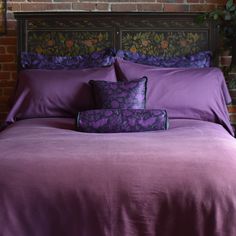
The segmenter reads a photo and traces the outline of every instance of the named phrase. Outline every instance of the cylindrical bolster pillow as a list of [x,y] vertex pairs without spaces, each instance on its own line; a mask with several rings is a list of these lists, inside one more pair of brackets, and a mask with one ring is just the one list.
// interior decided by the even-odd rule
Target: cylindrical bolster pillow
[[78,131],[84,132],[97,133],[107,133],[130,132],[137,132],[159,130],[166,130],[168,127],[168,119],[166,111],[157,109],[150,110],[140,109],[100,109],[98,110],[91,110],[79,112],[77,118],[77,125]]

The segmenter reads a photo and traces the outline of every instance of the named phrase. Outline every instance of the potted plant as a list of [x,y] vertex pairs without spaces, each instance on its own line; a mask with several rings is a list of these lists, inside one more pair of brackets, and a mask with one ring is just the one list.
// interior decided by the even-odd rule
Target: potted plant
[[233,0],[227,0],[225,6],[222,8],[216,9],[210,12],[205,13],[203,14],[199,17],[199,21],[211,20],[215,21],[218,27],[221,38],[220,42],[221,46],[224,50],[230,50],[232,57],[230,68],[230,71],[236,72],[236,5]]

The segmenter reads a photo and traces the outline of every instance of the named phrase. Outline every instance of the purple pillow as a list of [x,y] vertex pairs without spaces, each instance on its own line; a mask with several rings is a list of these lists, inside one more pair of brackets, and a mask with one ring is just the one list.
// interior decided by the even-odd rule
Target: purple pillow
[[92,87],[96,105],[96,108],[113,109],[111,108],[118,109],[144,109],[146,102],[146,90],[147,78],[143,76],[143,78],[130,81],[118,82],[99,81],[91,80],[89,83]]
[[91,88],[88,83],[91,79],[101,80],[116,81],[114,66],[110,66],[112,67],[98,68],[67,70],[24,70],[19,73],[19,82],[16,95],[15,103],[7,118],[7,122],[13,122],[15,118],[20,119],[38,117],[71,117],[77,114],[79,110],[93,109],[94,105]]
[[134,109],[101,109],[99,110],[91,110],[87,111],[79,112],[77,118],[77,126],[78,130],[82,132],[103,133],[133,132],[138,132],[160,130],[166,130],[168,127],[168,121],[167,114],[165,110],[156,110]]
[[197,68],[201,68],[210,67],[211,65],[212,54],[210,51],[206,51],[198,52],[198,53],[186,56],[178,56],[170,58],[161,57],[159,56],[146,55],[136,52],[138,53],[133,53],[129,51],[119,50],[116,55],[116,56],[124,59],[130,61],[141,64],[151,65],[159,67],[178,67]]
[[120,59],[117,60],[115,65],[118,73],[118,78],[127,81],[131,81],[140,77],[141,76],[147,76],[148,80],[147,84],[146,105],[146,109],[163,109],[167,111],[169,118],[195,119],[209,121],[222,124],[232,135],[233,131],[229,120],[229,116],[226,104],[231,102],[231,100],[225,81],[224,77],[220,69],[216,68],[159,68],[130,62],[125,60]]
[[85,68],[102,67],[109,66],[113,64],[115,59],[114,58],[115,52],[111,49],[105,49],[100,51],[96,51],[88,55],[68,56],[50,56],[34,53],[26,52],[22,52],[21,55],[21,67],[24,69],[72,69]]

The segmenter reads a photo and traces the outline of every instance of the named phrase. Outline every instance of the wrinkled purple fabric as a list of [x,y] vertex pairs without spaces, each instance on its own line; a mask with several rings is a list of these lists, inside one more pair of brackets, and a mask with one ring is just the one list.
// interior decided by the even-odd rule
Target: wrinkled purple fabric
[[124,59],[130,61],[137,63],[162,67],[175,67],[196,68],[202,68],[209,67],[211,66],[212,54],[210,51],[206,51],[198,52],[198,53],[186,56],[179,56],[168,58],[161,57],[159,56],[145,55],[138,52],[137,53],[133,53],[129,51],[121,50],[119,50],[116,55],[116,56]]
[[42,70],[38,69],[26,70],[21,71],[19,75],[19,82],[16,94],[15,103],[6,119],[7,123],[16,121],[14,119],[20,119],[36,117],[70,117],[75,116],[79,110],[93,109],[95,105],[93,100],[91,88],[88,83],[91,79],[112,81],[116,81],[116,76],[114,66],[110,66],[112,67],[98,68],[67,70]]
[[166,111],[162,110],[157,110],[135,109],[99,109],[97,110],[91,110],[87,111],[79,112],[77,118],[77,129],[82,132],[99,133],[108,133],[131,132],[138,132],[160,130],[166,130],[168,127],[168,120]]
[[113,108],[126,109],[144,109],[146,102],[146,90],[147,78],[143,76],[143,78],[130,81],[116,82],[103,81],[99,81],[91,80],[89,83],[92,87],[93,94],[95,99],[96,108],[100,108],[109,109]]
[[113,64],[115,59],[114,58],[115,54],[114,50],[110,49],[105,49],[103,50],[94,52],[90,54],[86,55],[81,55],[70,57],[72,56],[50,56],[29,52],[22,52],[21,55],[21,67],[24,69],[71,69],[101,67],[109,66]]
[[236,236],[236,141],[221,125],[205,121],[191,120],[170,120],[170,128],[164,131],[106,134],[82,133],[74,130],[74,119],[56,118],[43,118],[22,120],[15,123],[0,134],[0,236],[7,236],[138,236]]
[[224,77],[220,69],[216,68],[160,68],[134,63],[120,59],[116,61],[116,67],[118,74],[118,78],[127,81],[131,81],[146,75],[148,79],[147,85],[146,104],[146,109],[163,109],[167,111],[168,117],[173,118],[184,118],[204,120],[222,124],[233,136],[234,132],[230,123],[228,111],[226,104],[230,103],[231,99],[228,91]]

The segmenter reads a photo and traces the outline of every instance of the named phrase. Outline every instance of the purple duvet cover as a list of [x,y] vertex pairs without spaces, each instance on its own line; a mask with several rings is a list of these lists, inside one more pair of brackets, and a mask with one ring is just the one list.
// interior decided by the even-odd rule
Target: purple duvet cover
[[236,236],[236,140],[220,125],[205,121],[189,120],[170,120],[170,129],[166,131],[160,131],[133,133],[101,134],[81,133],[74,130],[74,120],[66,118],[43,118],[18,121],[0,134],[0,236],[7,236],[182,236]]

